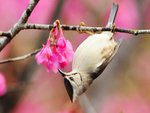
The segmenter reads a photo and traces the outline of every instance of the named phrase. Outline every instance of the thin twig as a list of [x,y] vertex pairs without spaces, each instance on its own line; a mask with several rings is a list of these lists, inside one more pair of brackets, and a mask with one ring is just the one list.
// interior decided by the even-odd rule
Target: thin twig
[[[83,26],[79,26],[65,25],[61,25],[62,29],[65,30],[81,31],[85,32],[86,31],[94,32],[95,34],[95,32],[108,31],[112,31],[112,28],[102,27],[95,27]],[[118,32],[131,34],[135,35],[144,34],[150,34],[150,29],[139,30],[131,29],[125,29],[117,27],[116,26],[113,30],[114,32]],[[21,28],[22,30],[26,29],[30,29],[43,30],[50,30],[54,27],[53,25],[37,24],[24,24],[26,25],[22,25]]]
[[38,53],[41,49],[38,49],[34,51],[29,53],[22,56],[11,58],[3,60],[0,61],[0,64],[9,63],[10,62],[14,62],[27,59],[28,58],[32,56],[33,56]]

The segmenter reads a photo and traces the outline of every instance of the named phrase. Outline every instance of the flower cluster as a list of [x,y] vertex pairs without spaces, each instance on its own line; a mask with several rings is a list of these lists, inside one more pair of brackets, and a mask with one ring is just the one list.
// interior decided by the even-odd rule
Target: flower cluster
[[49,38],[48,39],[45,46],[44,44],[43,47],[40,52],[36,54],[35,58],[38,64],[42,64],[43,66],[47,68],[48,71],[52,70],[56,73],[59,68],[63,68],[69,63],[67,62],[71,62],[73,58],[74,53],[71,43],[67,40],[65,38],[63,34],[63,32],[60,26],[60,24],[58,20],[57,19],[54,23],[54,27],[50,32]]

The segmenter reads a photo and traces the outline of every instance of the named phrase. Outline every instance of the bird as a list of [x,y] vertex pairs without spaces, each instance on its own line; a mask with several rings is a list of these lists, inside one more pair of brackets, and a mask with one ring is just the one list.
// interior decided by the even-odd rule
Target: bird
[[[120,45],[115,41],[114,36],[115,34],[113,30],[112,30],[110,31],[103,31],[100,33],[95,33],[91,35],[82,42],[78,47],[75,52],[73,59],[72,67],[72,71],[70,72],[65,72],[59,69],[58,68],[59,73],[63,76],[64,80],[64,84],[71,101],[71,102],[75,102],[80,95],[84,93],[87,89],[98,76],[102,74],[102,73],[113,58],[117,51]],[[107,25],[106,26],[107,28],[111,28],[113,29],[114,25],[114,23],[118,9],[118,5],[115,3],[113,3],[113,6],[111,10]]]

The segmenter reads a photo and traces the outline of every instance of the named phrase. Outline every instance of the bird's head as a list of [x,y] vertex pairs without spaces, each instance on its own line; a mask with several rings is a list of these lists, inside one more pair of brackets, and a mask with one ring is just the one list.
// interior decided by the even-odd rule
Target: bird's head
[[73,72],[67,73],[60,70],[59,69],[59,73],[64,77],[64,82],[66,89],[71,101],[74,102],[76,99],[77,101],[77,99],[80,95],[86,91],[87,87],[87,83],[85,81],[84,83],[84,78],[82,74],[81,76],[81,74],[77,72]]

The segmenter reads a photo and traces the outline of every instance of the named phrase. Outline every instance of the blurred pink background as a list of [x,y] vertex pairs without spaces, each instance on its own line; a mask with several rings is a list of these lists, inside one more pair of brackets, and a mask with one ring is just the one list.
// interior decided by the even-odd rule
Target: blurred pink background
[[[149,35],[144,35],[134,36],[120,33],[116,33],[116,40],[121,38],[125,39],[119,51],[113,60],[108,66],[102,75],[97,78],[86,93],[90,101],[91,106],[82,107],[79,102],[71,103],[64,86],[62,77],[58,74],[51,72],[48,73],[43,67],[36,64],[34,57],[21,61],[12,63],[2,64],[0,66],[0,70],[5,76],[7,83],[7,93],[0,97],[0,113],[85,113],[86,109],[93,108],[98,113],[150,113],[150,41]],[[119,9],[116,21],[116,26],[123,28],[128,28],[143,29],[150,28],[150,17],[149,13],[150,7],[150,0],[75,0],[40,0],[28,21],[30,23],[35,23],[52,24],[55,19],[59,19],[62,24],[78,25],[83,21],[88,26],[105,26],[107,22],[111,7],[113,2],[119,3]],[[25,54],[41,47],[48,37],[48,31],[28,30],[24,30],[19,33],[3,50],[0,55],[0,60],[5,59],[10,57],[14,57]],[[17,21],[28,4],[29,0],[0,0],[0,31],[9,30]],[[72,31],[63,31],[66,38],[71,41],[75,51],[78,46],[88,35],[79,33]],[[71,63],[63,70],[67,71],[71,70]],[[82,101],[82,96],[80,98]]]

